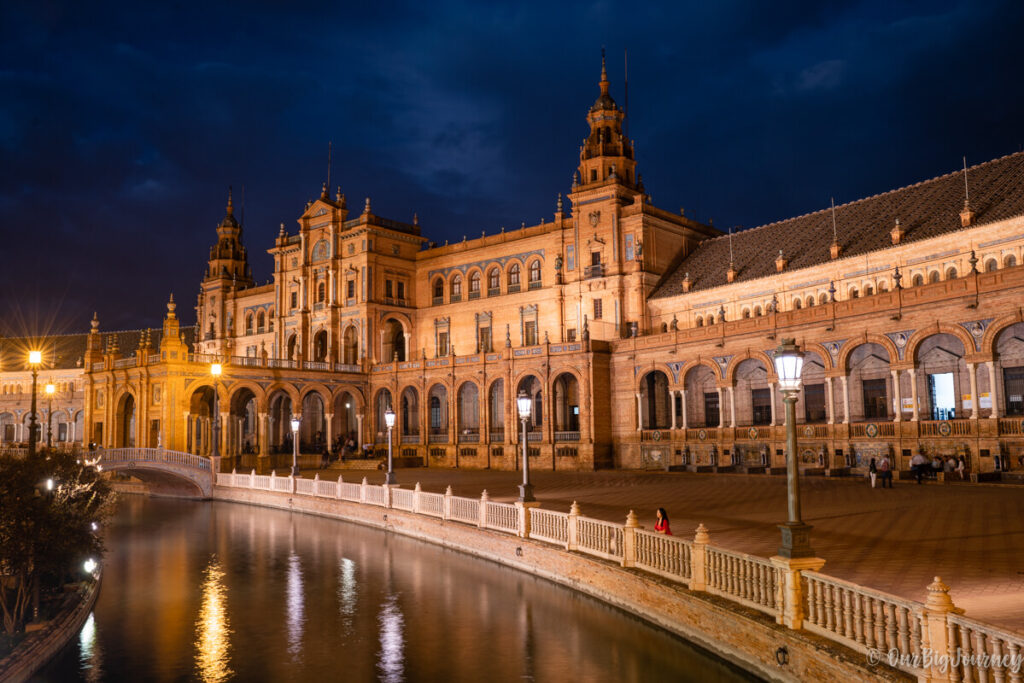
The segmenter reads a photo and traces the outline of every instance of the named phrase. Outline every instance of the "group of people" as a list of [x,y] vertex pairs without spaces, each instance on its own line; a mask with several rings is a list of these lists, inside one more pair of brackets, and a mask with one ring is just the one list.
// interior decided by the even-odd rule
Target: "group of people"
[[[343,463],[346,459],[354,458],[358,453],[358,449],[356,439],[355,432],[351,432],[346,436],[338,436],[330,450],[325,444],[322,448],[321,469],[328,467],[331,462],[339,457]],[[368,457],[364,449],[363,457]]]
[[[922,454],[918,453],[912,457],[910,463],[912,475],[916,478],[918,484],[921,484],[925,476],[933,476],[940,472],[944,472],[947,477],[957,473],[961,480],[965,479],[966,465],[966,460],[964,456],[955,457],[951,455],[945,460],[936,455],[930,462]],[[871,458],[869,465],[869,475],[871,487],[876,488],[876,481],[880,480],[882,489],[887,486],[892,489],[892,466],[888,455],[884,455],[878,460]]]

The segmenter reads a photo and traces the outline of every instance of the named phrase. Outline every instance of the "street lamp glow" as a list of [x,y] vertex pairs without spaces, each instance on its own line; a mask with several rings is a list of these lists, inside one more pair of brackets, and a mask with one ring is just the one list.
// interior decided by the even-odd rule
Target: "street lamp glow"
[[45,393],[50,396],[51,396],[55,393],[56,389],[55,385],[52,383],[47,383],[45,386]]
[[396,415],[390,404],[386,409],[384,415],[385,424],[387,428],[388,442],[388,468],[385,480],[386,485],[396,485],[396,478],[393,469],[393,459],[392,452],[393,448],[392,435],[392,431],[395,424]]
[[47,491],[52,491],[54,487],[54,481],[51,477],[46,480],[46,487]]
[[296,434],[299,430],[301,421],[299,415],[293,415],[290,421],[291,431]]
[[220,377],[223,371],[222,364],[218,363],[212,363],[211,366],[211,374],[215,377]]
[[98,530],[98,526],[96,522],[92,522],[91,525],[91,527],[92,531],[96,531]]
[[532,410],[532,398],[525,392],[521,392],[517,398],[517,406],[520,419],[527,419],[530,417]]
[[395,412],[389,406],[384,413],[385,423],[388,429],[390,429],[394,427],[396,416]]
[[800,387],[803,361],[804,355],[792,338],[784,338],[774,353],[774,363],[779,382],[780,390],[784,392],[791,391],[798,391]]
[[292,431],[292,437],[293,463],[291,473],[291,477],[298,477],[300,473],[298,462],[299,440],[298,434],[301,421],[301,416],[297,414],[293,414],[290,420],[290,424]]
[[41,351],[34,350],[30,350],[29,355],[29,364],[34,366],[41,365],[42,361]]
[[83,563],[83,568],[86,572],[90,574],[94,572],[97,566],[96,562],[93,558],[89,558]]

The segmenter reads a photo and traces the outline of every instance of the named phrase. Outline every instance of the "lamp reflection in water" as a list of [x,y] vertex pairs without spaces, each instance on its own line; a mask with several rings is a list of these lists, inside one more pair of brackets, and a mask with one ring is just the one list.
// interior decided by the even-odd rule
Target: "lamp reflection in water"
[[405,680],[404,671],[404,619],[398,603],[397,594],[390,592],[383,604],[378,620],[380,628],[380,642],[381,648],[378,663],[379,680],[389,683],[398,683]]
[[86,681],[90,683],[102,680],[104,676],[102,666],[103,661],[102,650],[97,639],[97,632],[94,613],[90,613],[79,635],[80,664]]
[[343,624],[343,631],[345,635],[354,635],[354,618],[356,613],[357,597],[357,584],[355,574],[355,564],[351,559],[341,558],[339,564],[339,582],[338,591],[339,607]]
[[216,683],[227,680],[235,673],[229,668],[230,656],[230,644],[229,637],[231,633],[227,612],[226,593],[224,582],[224,573],[219,562],[213,557],[204,572],[204,578],[202,586],[202,602],[197,622],[196,663],[200,679],[207,683]]
[[298,659],[301,652],[305,617],[303,587],[303,574],[299,557],[293,549],[289,554],[288,561],[286,594],[287,608],[288,651],[293,659]]

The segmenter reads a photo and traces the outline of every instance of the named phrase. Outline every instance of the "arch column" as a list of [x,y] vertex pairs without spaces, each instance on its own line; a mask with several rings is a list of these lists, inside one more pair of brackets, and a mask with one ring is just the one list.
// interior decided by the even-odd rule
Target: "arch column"
[[411,361],[410,347],[411,333],[403,333],[404,341],[404,355],[405,361]]
[[991,418],[1000,418],[999,407],[999,402],[998,383],[994,361],[987,361],[986,363],[990,384],[990,392],[992,405],[991,412]]
[[364,415],[360,413],[356,414],[357,426],[357,432],[356,436],[357,444],[356,444],[358,449],[361,449],[363,444],[363,423]]
[[670,408],[671,422],[670,429],[675,431],[676,427],[676,419],[675,402],[675,398],[676,390],[669,390],[670,398]]
[[332,449],[333,445],[333,423],[334,413],[324,413],[326,424],[326,443],[329,452]]
[[[835,409],[832,377],[829,376],[825,378],[826,382],[826,404],[828,412],[828,424],[834,424],[835,420]],[[773,417],[773,425],[774,423],[774,415]]]
[[231,428],[230,412],[220,412],[220,423],[221,427],[218,431],[218,437],[220,441],[219,452],[220,456],[226,456],[230,455],[228,447]]
[[919,418],[918,391],[918,385],[916,377],[916,368],[907,369],[911,379],[911,399],[913,404],[911,422],[917,422]]
[[728,389],[730,408],[730,428],[736,428],[736,418],[735,395],[735,389],[734,385],[729,385]]
[[770,397],[771,423],[770,426],[775,426],[777,422],[776,403],[777,382],[769,381]]
[[849,424],[851,420],[850,411],[849,379],[847,374],[841,376],[844,406],[844,415],[843,424]]
[[688,429],[687,409],[687,405],[685,385],[682,390],[681,388],[679,391],[681,397],[682,425],[682,429],[684,430]]
[[638,391],[636,394],[635,392],[636,404],[636,431],[642,431],[642,400],[641,395]]
[[257,428],[258,453],[260,457],[265,457],[269,455],[269,419],[267,413],[258,413]]
[[716,389],[718,397],[719,411],[719,421],[718,428],[724,428],[725,422],[725,409],[723,393],[723,388],[719,385]]
[[972,408],[971,417],[972,420],[977,420],[980,416],[977,377],[977,364],[970,361],[967,365],[969,376]]
[[900,369],[892,369],[891,374],[893,385],[893,392],[895,404],[894,417],[894,422],[902,422],[902,401],[900,383]]

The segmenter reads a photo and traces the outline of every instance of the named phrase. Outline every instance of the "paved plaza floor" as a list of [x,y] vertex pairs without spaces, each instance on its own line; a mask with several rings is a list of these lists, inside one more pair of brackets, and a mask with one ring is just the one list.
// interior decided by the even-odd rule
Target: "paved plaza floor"
[[[987,484],[951,484],[896,482],[893,489],[872,489],[863,478],[835,479],[804,477],[800,479],[804,520],[814,527],[811,538],[816,554],[827,561],[823,573],[922,602],[926,596],[926,587],[937,574],[951,587],[952,600],[970,616],[1024,633],[1024,487]],[[775,554],[780,538],[777,526],[787,515],[786,480],[782,476],[600,471],[583,473],[538,472],[532,475],[536,497],[544,508],[567,511],[574,500],[579,503],[583,515],[623,523],[629,510],[634,509],[644,527],[653,528],[655,508],[666,507],[674,535],[690,537],[699,522],[708,526],[713,544],[765,557]],[[509,472],[417,468],[395,470],[400,484],[411,488],[419,481],[424,491],[442,492],[450,484],[455,495],[476,497],[486,488],[492,500],[514,501],[521,473]],[[321,478],[336,479],[339,473],[348,481],[360,481],[365,474],[370,484],[383,483],[384,473],[330,470],[319,471]]]

